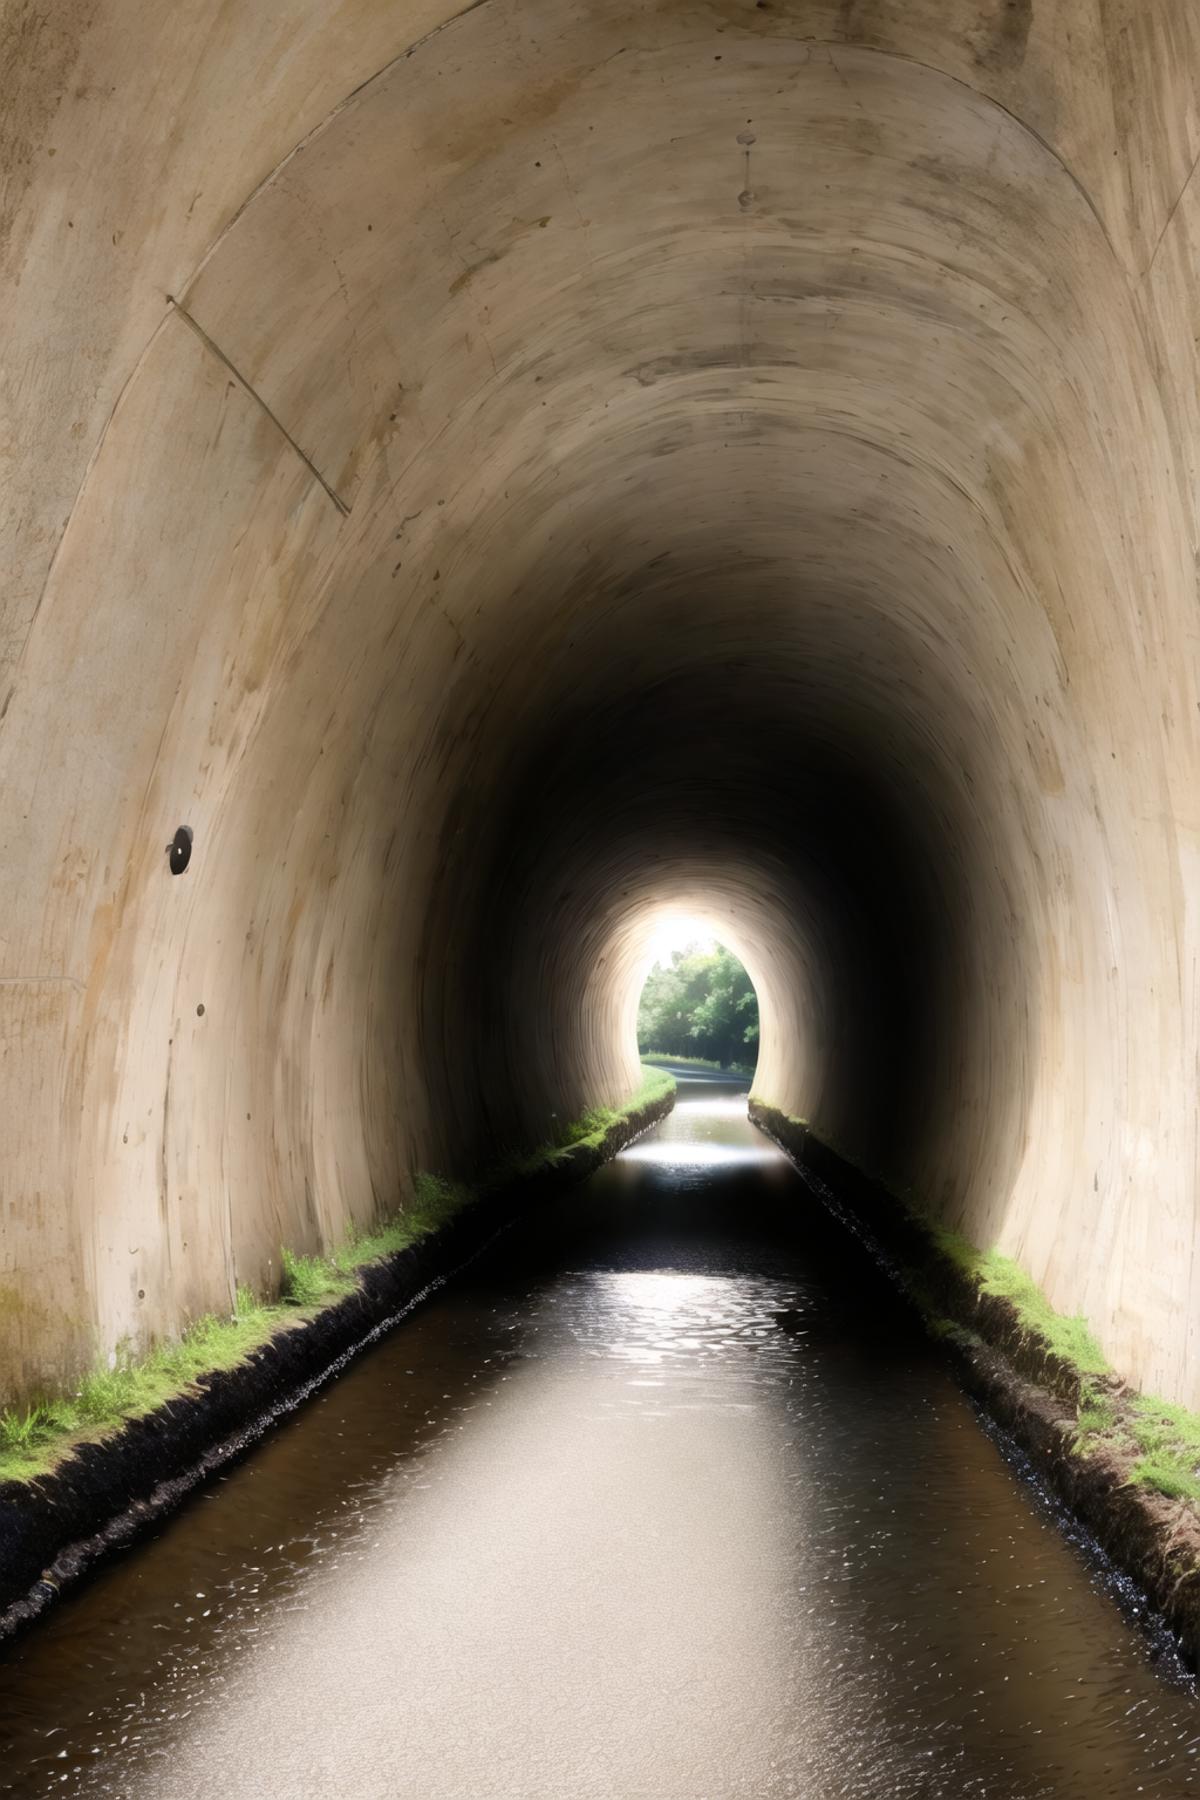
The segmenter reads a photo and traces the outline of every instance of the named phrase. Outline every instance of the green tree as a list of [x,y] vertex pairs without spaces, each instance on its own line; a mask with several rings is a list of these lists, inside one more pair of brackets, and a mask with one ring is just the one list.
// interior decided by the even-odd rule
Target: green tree
[[639,1007],[638,1040],[641,1053],[703,1057],[723,1065],[756,1061],[759,1029],[757,996],[743,964],[721,944],[707,950],[692,944],[684,950],[673,952],[669,964],[656,963],[647,977]]

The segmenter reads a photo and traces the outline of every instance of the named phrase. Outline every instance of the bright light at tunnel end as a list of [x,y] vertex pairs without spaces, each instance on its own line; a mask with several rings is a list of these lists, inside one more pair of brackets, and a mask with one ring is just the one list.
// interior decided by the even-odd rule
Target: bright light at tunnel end
[[713,948],[717,940],[712,920],[701,914],[673,909],[655,913],[649,921],[641,959],[647,972],[657,963],[666,964],[674,954],[697,946],[705,950]]
[[638,1043],[638,1015],[643,989],[655,964],[669,965],[673,956],[693,949],[708,953],[722,945],[747,966],[761,1001],[761,990],[743,951],[740,934],[726,908],[703,910],[706,894],[686,891],[671,898],[659,897],[628,921],[624,950],[626,987],[623,997],[622,1039],[628,1044],[631,1058],[640,1058]]

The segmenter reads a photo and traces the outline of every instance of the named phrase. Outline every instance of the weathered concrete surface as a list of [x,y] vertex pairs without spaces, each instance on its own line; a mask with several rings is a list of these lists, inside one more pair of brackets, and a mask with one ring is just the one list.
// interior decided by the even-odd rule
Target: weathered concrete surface
[[[124,1338],[143,1341],[269,1274],[280,1242],[311,1246],[402,1197],[414,1168],[468,1164],[495,1136],[542,1136],[548,1117],[630,1088],[635,984],[654,907],[700,899],[746,957],[765,1005],[760,1092],[1024,1263],[1060,1308],[1085,1311],[1119,1367],[1167,1395],[1200,1403],[1196,1237],[1198,766],[1195,489],[1200,17],[1186,2],[907,0],[478,4],[454,20],[431,5],[225,9],[195,0],[158,19],[117,3],[4,15],[5,575],[0,632],[0,1365],[5,1389],[28,1391]],[[173,879],[163,849],[180,823],[196,833],[190,870]]]

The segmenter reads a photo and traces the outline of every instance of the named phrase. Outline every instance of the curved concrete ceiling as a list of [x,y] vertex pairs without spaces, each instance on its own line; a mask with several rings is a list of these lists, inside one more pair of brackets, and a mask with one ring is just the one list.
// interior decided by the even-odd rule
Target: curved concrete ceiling
[[[1119,1367],[1167,1396],[1200,1402],[1194,1332],[1197,1030],[1196,346],[1200,21],[1183,1],[948,4],[943,0],[523,3],[292,6],[287,16],[193,0],[156,23],[113,6],[9,13],[5,236],[10,559],[0,634],[0,1053],[4,1365],[21,1391],[124,1339],[144,1342],[268,1275],[280,1244],[315,1246],[403,1198],[416,1168],[461,1169],[636,1081],[631,1012],[656,909],[702,906],[751,967],[765,1011],[757,1090],[1030,1271],[1061,1309],[1086,1312]],[[180,824],[194,832],[191,866],[173,878],[163,849]]]

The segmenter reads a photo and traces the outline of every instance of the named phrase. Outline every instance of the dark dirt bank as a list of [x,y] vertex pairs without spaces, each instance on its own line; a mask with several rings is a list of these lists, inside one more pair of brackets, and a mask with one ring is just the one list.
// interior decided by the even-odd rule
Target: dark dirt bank
[[[1078,1446],[1081,1376],[1024,1323],[1009,1300],[984,1291],[940,1249],[921,1225],[883,1185],[867,1177],[797,1121],[758,1100],[750,1100],[750,1118],[787,1153],[816,1195],[868,1244],[946,1344],[964,1388],[1010,1433],[1043,1479],[1167,1621],[1192,1669],[1200,1668],[1200,1526],[1191,1507],[1129,1481],[1134,1455],[1104,1442]],[[1090,1383],[1104,1388],[1118,1426],[1135,1395],[1115,1376]]]
[[470,1261],[525,1208],[575,1186],[671,1110],[675,1097],[672,1089],[623,1114],[597,1143],[585,1141],[562,1153],[551,1166],[490,1191],[436,1233],[361,1270],[358,1289],[309,1320],[280,1330],[242,1364],[198,1379],[193,1390],[126,1424],[103,1441],[78,1445],[52,1472],[30,1481],[0,1483],[0,1641],[35,1618],[101,1558],[128,1544],[179,1505],[190,1492],[256,1441],[275,1421],[297,1407],[428,1294]]

